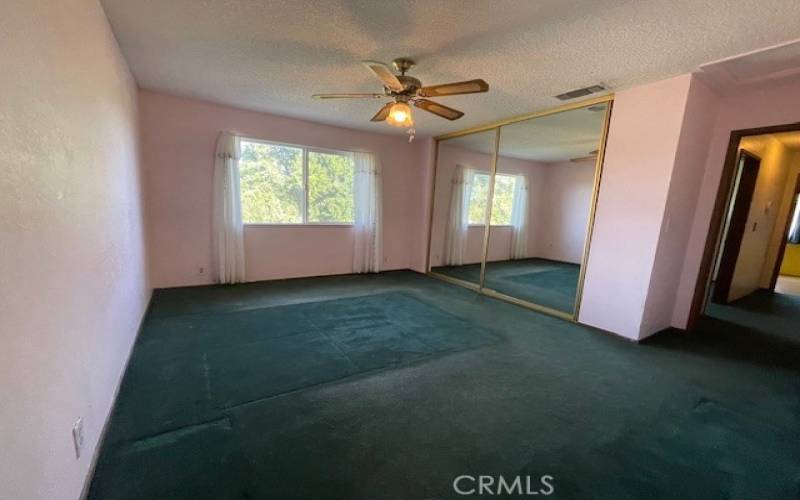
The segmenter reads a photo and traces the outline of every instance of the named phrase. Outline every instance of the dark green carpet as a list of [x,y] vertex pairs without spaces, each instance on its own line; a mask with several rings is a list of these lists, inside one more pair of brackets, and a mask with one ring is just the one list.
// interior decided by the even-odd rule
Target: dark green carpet
[[[548,317],[410,272],[395,272],[374,276],[350,276],[157,291],[132,359],[102,452],[90,494],[93,499],[423,499],[466,498],[453,493],[452,480],[459,475],[554,475],[555,494],[547,498],[591,499],[798,499],[800,488],[800,302],[782,304],[783,322],[761,322],[775,304],[770,299],[704,319],[698,334],[667,333],[639,346],[569,322]],[[332,361],[349,357],[352,365]]]
[[[491,262],[487,264],[485,287],[507,295],[565,312],[573,312],[580,270],[580,265],[537,258],[521,259],[520,260]],[[474,283],[479,282],[480,272],[480,264],[470,264],[463,266],[444,266],[431,269],[439,273]]]

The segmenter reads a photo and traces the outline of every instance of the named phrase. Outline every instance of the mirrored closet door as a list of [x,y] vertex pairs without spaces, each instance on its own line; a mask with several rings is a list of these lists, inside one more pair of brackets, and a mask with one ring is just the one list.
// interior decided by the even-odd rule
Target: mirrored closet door
[[433,210],[431,223],[430,260],[430,271],[444,277],[458,280],[476,287],[480,284],[485,234],[485,221],[489,213],[489,193],[497,135],[496,130],[492,130],[438,141]]
[[431,224],[430,271],[433,276],[459,279],[486,294],[559,316],[572,319],[577,318],[583,275],[602,164],[602,153],[611,104],[611,97],[593,100],[585,105],[571,106],[505,122],[472,134],[455,134],[438,141],[435,190]]

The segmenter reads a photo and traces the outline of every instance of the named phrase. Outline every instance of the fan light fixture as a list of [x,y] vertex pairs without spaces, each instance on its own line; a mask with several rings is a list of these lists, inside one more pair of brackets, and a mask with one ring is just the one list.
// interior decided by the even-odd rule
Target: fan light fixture
[[427,86],[423,86],[419,79],[406,74],[416,63],[405,56],[394,60],[393,65],[398,74],[394,72],[384,63],[377,61],[361,61],[382,84],[382,93],[354,93],[314,94],[313,97],[319,99],[392,99],[385,103],[371,119],[374,123],[385,121],[394,127],[407,128],[412,139],[414,134],[411,105],[451,121],[461,118],[465,113],[428,99],[432,97],[439,97],[488,92],[489,86],[483,79],[478,79]]
[[408,104],[401,102],[397,102],[391,106],[388,116],[386,118],[386,122],[393,126],[404,128],[413,126],[413,120],[410,106]]

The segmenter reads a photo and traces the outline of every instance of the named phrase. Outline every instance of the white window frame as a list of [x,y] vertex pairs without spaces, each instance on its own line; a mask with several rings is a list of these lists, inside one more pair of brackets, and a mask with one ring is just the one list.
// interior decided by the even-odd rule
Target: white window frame
[[[492,177],[491,173],[485,171],[477,170],[472,173],[473,179],[470,179],[470,182],[473,182],[475,177],[479,175],[483,175],[489,177],[489,182],[492,182]],[[513,227],[513,224],[491,224],[490,220],[490,227],[496,227],[500,228],[505,227]],[[517,174],[496,173],[495,176],[501,176],[512,177],[514,178],[519,177]],[[469,223],[467,227],[485,227],[486,223]],[[491,219],[491,212],[488,217]],[[470,203],[473,200],[469,200]]]
[[301,149],[302,158],[301,163],[302,167],[303,197],[301,211],[303,221],[296,223],[262,222],[243,222],[244,226],[283,227],[353,227],[354,222],[308,222],[308,153],[313,152],[327,154],[335,154],[345,156],[354,157],[353,151],[331,149],[297,144],[273,141],[243,136],[239,136],[241,142],[248,142],[264,144],[266,145]]

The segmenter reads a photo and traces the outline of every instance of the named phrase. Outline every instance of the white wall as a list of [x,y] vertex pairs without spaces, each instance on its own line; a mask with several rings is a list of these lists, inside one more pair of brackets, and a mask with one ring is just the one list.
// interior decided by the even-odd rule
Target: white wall
[[[120,54],[101,7],[95,0],[5,0],[0,11],[0,172],[0,322],[0,499],[17,500],[78,498],[149,295],[146,279],[137,149],[136,87]],[[70,431],[77,417],[83,417],[85,440],[82,457],[76,461]]]

